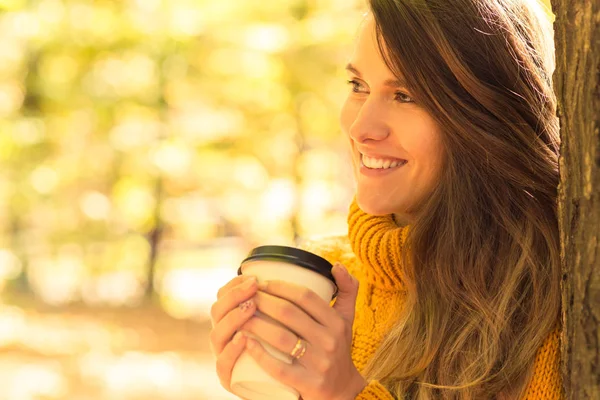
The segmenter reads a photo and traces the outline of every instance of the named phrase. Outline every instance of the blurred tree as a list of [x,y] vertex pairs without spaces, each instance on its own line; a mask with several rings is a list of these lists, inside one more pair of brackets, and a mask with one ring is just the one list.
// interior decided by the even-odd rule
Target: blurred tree
[[568,399],[600,399],[600,180],[600,26],[597,21],[600,16],[600,3],[596,0],[553,0],[552,4],[556,16],[555,33],[557,68],[554,76],[555,88],[558,98],[558,114],[560,118],[562,139],[560,165],[561,179],[559,190],[559,204],[563,266],[563,319],[565,328],[563,335],[563,375]]
[[[343,65],[364,4],[357,0],[281,1],[267,4],[237,0],[222,2],[177,0],[125,1],[32,0],[0,2],[0,164],[5,172],[0,181],[0,248],[15,265],[0,277],[3,282],[20,272],[17,282],[28,284],[45,302],[62,303],[79,300],[120,304],[162,289],[161,282],[176,266],[161,256],[180,248],[204,248],[220,237],[234,236],[247,245],[269,242],[292,244],[301,236],[344,231],[346,207],[352,192],[344,160],[339,155],[342,145],[337,124],[338,108],[344,92]],[[129,288],[126,295],[104,287],[114,279]],[[196,268],[211,267],[198,259]]]

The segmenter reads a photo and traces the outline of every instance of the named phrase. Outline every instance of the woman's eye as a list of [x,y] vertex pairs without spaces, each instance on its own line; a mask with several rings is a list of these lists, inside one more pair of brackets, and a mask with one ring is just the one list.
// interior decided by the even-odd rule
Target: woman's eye
[[359,90],[361,86],[361,84],[355,80],[348,80],[347,83],[351,85],[352,85],[352,91],[356,93],[363,93],[363,92]]
[[[410,96],[405,93],[401,92],[396,92],[395,95],[395,100],[400,102],[403,103],[412,103],[415,101]],[[348,80],[347,83],[351,85],[352,85],[352,92],[357,93],[368,93],[365,91],[360,89],[364,86],[361,83],[355,80]]]
[[396,92],[396,95],[395,99],[401,102],[406,103],[414,102],[414,100],[408,95],[402,92]]

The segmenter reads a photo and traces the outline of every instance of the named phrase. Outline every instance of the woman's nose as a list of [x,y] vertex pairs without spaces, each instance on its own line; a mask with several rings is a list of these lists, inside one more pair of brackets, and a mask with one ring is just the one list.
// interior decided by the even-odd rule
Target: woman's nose
[[361,143],[371,140],[379,141],[383,140],[389,136],[390,130],[386,120],[384,107],[382,104],[378,103],[372,98],[368,98],[360,107],[357,112],[354,120],[349,129],[349,134],[354,141]]

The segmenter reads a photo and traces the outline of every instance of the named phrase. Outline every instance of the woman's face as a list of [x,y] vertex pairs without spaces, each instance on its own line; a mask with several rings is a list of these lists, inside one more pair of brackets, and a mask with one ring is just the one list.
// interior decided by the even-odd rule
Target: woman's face
[[353,54],[347,68],[351,85],[350,92],[343,106],[340,117],[342,129],[350,140],[354,171],[357,184],[357,201],[362,210],[373,215],[395,214],[396,221],[403,225],[412,222],[411,215],[432,191],[438,179],[443,157],[440,128],[428,112],[412,99],[411,94],[387,67],[379,51],[375,34],[375,22],[370,13],[361,25]]

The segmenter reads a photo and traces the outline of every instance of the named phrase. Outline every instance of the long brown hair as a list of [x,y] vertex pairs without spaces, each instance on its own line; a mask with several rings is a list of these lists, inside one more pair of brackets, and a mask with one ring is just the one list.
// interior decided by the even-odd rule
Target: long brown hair
[[536,351],[559,321],[560,295],[559,240],[557,214],[558,162],[560,142],[555,98],[551,81],[554,68],[554,51],[551,23],[536,0],[370,0],[370,8],[375,19],[380,50],[390,70],[405,79],[416,101],[429,111],[442,128],[445,159],[438,186],[419,210],[403,246],[407,300],[399,310],[398,319],[364,370],[367,379],[379,379],[398,399],[489,399],[501,395],[512,399],[522,397],[532,373]]

